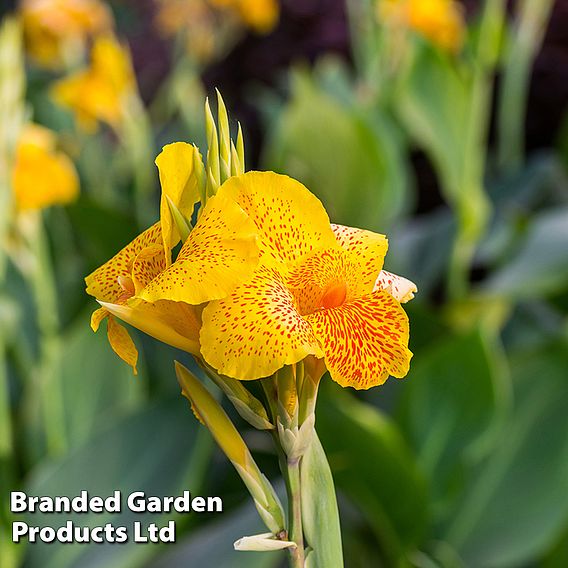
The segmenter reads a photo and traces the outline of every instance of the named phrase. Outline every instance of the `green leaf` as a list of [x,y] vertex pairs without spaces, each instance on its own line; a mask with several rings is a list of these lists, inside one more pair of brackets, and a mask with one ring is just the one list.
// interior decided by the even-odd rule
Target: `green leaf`
[[[104,526],[108,521],[117,526],[132,527],[132,521],[155,522],[160,526],[176,514],[133,513],[125,505],[125,499],[132,491],[143,491],[148,495],[163,496],[178,495],[187,488],[195,495],[202,490],[203,477],[209,461],[211,440],[197,435],[199,425],[180,396],[139,412],[116,423],[82,446],[61,459],[39,468],[24,489],[30,495],[64,495],[73,497],[86,489],[90,495],[109,496],[116,490],[122,491],[123,503],[122,512],[118,514],[104,513],[45,514],[33,513],[25,519],[32,525],[57,527],[69,519],[79,526]],[[35,544],[27,549],[27,565],[31,568],[77,568],[87,566],[104,566],[108,568],[121,568],[139,565],[158,551],[157,547],[140,545],[130,541],[122,545],[104,544]]]
[[528,565],[551,546],[559,538],[568,520],[568,493],[565,488],[568,477],[568,430],[566,426],[566,401],[568,397],[568,382],[565,377],[568,366],[568,351],[566,343],[549,346],[537,352],[525,352],[515,358],[512,367],[515,391],[515,406],[495,450],[478,471],[445,538],[458,549],[467,566],[489,568],[514,567]]
[[343,555],[339,515],[332,474],[325,453],[318,436],[314,434],[312,442],[301,462],[301,490],[303,526],[307,541],[312,550],[309,554],[309,568],[343,568]]
[[546,212],[534,218],[524,242],[512,260],[495,273],[481,289],[486,293],[504,295],[515,298],[537,298],[566,290],[568,281],[568,208],[564,207],[560,209]]
[[400,419],[407,436],[418,455],[420,465],[430,480],[433,495],[434,513],[438,520],[443,520],[447,513],[446,509],[460,491],[461,470],[467,464],[478,459],[494,442],[508,398],[507,376],[503,368],[498,347],[480,329],[465,335],[443,340],[429,350],[422,352],[421,357],[414,362],[405,383],[400,409]]
[[279,117],[277,130],[269,143],[264,162],[269,168],[286,173],[298,179],[323,200],[334,222],[380,230],[399,213],[406,203],[407,180],[400,133],[386,117],[376,116],[371,117],[369,111],[361,111],[341,103],[323,91],[307,73],[297,72],[294,76],[292,98]]
[[330,462],[337,487],[351,498],[367,517],[376,534],[387,557],[387,565],[393,565],[418,543],[423,536],[427,521],[427,501],[424,481],[418,471],[413,457],[395,424],[373,407],[358,401],[342,389],[330,384],[328,394],[321,399],[317,411],[317,427]]

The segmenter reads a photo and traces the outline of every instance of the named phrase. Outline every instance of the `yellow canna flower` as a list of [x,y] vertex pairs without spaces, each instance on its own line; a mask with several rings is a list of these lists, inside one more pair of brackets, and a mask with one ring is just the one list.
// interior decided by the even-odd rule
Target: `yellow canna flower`
[[66,204],[76,199],[79,193],[79,182],[75,168],[71,160],[64,154],[56,150],[56,138],[53,132],[41,126],[29,124],[24,127],[17,146],[12,180],[17,210],[39,209],[58,204]]
[[257,33],[264,34],[270,32],[277,23],[279,15],[279,5],[277,0],[155,0],[157,9],[156,22],[158,29],[167,37],[183,34],[187,40],[187,51],[193,58],[202,63],[206,63],[223,53],[242,27],[247,27]]
[[110,30],[112,26],[112,17],[107,5],[99,0],[21,0],[20,7],[27,49],[29,54],[38,64],[48,67],[59,67],[67,58],[75,56],[76,52],[84,50],[88,38]]
[[[161,341],[194,354],[199,355],[199,333],[202,309],[197,305],[226,296],[240,283],[250,278],[258,262],[258,248],[253,224],[241,208],[225,196],[216,196],[209,199],[201,213],[198,222],[185,241],[174,263],[171,262],[171,250],[179,243],[181,236],[174,229],[168,208],[162,207],[162,219],[133,240],[110,260],[86,278],[87,292],[98,300],[103,307],[93,313],[91,325],[96,332],[102,320],[113,315]],[[156,160],[160,174],[163,201],[169,198],[176,209],[191,212],[197,199],[197,190],[194,173],[196,155],[191,146],[181,143],[166,146]],[[111,348],[136,371],[137,352],[132,341],[122,326],[109,318],[107,332]]]
[[131,96],[136,93],[136,82],[128,49],[122,45],[112,36],[98,37],[92,49],[92,60],[89,68],[56,82],[52,90],[52,96],[57,103],[73,111],[80,126],[89,131],[96,130],[98,121],[105,122],[117,130],[125,118]]
[[452,52],[458,51],[462,46],[466,29],[462,9],[459,3],[453,0],[382,0],[378,6],[379,18],[387,23],[396,27],[410,29],[421,35],[434,44],[445,50]]
[[[300,183],[288,177],[269,172],[250,172],[230,179],[218,189],[216,198],[227,198],[237,203],[249,216],[257,230],[260,261],[251,279],[241,284],[229,295],[210,302],[203,310],[200,335],[201,353],[206,362],[224,375],[243,380],[253,380],[271,375],[284,366],[296,363],[311,355],[324,359],[332,378],[342,385],[365,388],[383,383],[389,374],[400,378],[407,373],[412,354],[408,349],[408,320],[398,300],[407,300],[417,288],[381,271],[388,243],[384,236],[363,230],[331,225],[322,203]],[[181,300],[186,283],[182,277],[170,278],[166,272],[161,275],[160,289],[149,300]]]

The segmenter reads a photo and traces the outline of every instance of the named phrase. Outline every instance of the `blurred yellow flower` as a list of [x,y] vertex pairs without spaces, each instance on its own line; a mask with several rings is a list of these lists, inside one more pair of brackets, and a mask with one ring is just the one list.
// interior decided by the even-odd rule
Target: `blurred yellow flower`
[[104,122],[118,130],[127,112],[130,97],[136,94],[136,82],[129,51],[112,36],[102,36],[96,39],[92,51],[90,67],[55,83],[52,89],[52,96],[57,103],[73,111],[80,126],[87,131],[96,131],[98,121]]
[[167,37],[184,33],[188,53],[201,63],[206,63],[224,51],[227,45],[243,26],[251,29],[257,33],[265,34],[271,31],[277,23],[279,14],[279,5],[277,0],[155,0],[157,7],[156,23],[159,30]]
[[16,207],[19,211],[44,208],[58,204],[66,204],[74,200],[78,196],[79,188],[78,176],[71,160],[64,154],[56,150],[56,138],[53,132],[40,126],[30,124],[25,126],[18,142],[13,173],[13,185]]
[[104,2],[97,0],[22,0],[20,6],[27,49],[29,54],[38,64],[49,67],[57,67],[70,58],[75,59],[77,53],[84,50],[87,39],[101,33],[110,31],[112,27],[112,17],[110,11]]
[[[117,317],[161,341],[199,356],[200,304],[228,295],[238,284],[250,278],[258,262],[258,249],[253,224],[240,207],[226,197],[216,196],[209,199],[200,216],[198,222],[185,241],[175,261],[171,263],[171,251],[180,241],[179,232],[173,228],[169,210],[166,205],[161,208],[162,219],[133,240],[110,260],[86,278],[87,292],[98,300],[102,307],[94,312],[91,320],[92,330],[97,331],[101,321],[111,314]],[[194,178],[196,166],[193,161],[199,156],[189,144],[177,143],[166,146],[156,160],[162,185],[163,203],[168,197],[175,208],[190,214],[197,199],[197,184]],[[107,332],[110,344],[118,355],[136,370],[137,351],[126,329],[109,317]]]
[[392,26],[411,29],[442,49],[452,52],[458,51],[463,43],[466,28],[461,5],[453,0],[381,0],[378,5],[378,13],[381,20]]

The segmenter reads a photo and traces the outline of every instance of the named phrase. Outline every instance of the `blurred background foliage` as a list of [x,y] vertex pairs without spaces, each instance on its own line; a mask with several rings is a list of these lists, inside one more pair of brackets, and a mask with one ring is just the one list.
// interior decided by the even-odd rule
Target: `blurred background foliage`
[[[114,254],[156,217],[159,183],[153,160],[163,144],[184,139],[204,146],[203,100],[217,86],[246,133],[248,169],[272,169],[298,178],[324,201],[333,221],[388,233],[390,245],[386,268],[411,278],[419,287],[418,297],[408,305],[414,360],[409,378],[363,393],[346,392],[327,380],[318,405],[318,432],[330,461],[339,494],[346,567],[488,568],[563,567],[568,564],[568,233],[567,4],[562,0],[471,0],[462,4],[445,0],[307,0],[217,2],[206,0],[22,1],[4,9],[0,59],[0,528],[9,529],[8,493],[15,488],[39,495],[144,491],[153,495],[174,495],[189,487],[193,494],[223,495],[225,514],[180,517],[176,545],[12,545],[0,537],[0,565],[7,568],[159,567],[198,566],[264,568],[280,566],[284,559],[271,554],[233,552],[232,541],[262,528],[237,477],[179,396],[171,361],[184,355],[145,339],[137,378],[111,351],[102,332],[94,336],[87,325],[94,302],[84,294],[83,277]],[[265,472],[277,479],[267,439],[252,430],[247,438]],[[24,191],[47,192],[48,202],[25,204],[18,193]],[[76,515],[80,525],[105,524],[101,515]],[[31,121],[50,130],[26,139]],[[53,516],[33,515],[32,524],[54,524]],[[132,522],[125,511],[115,525]],[[113,45],[95,48],[102,36]],[[55,190],[44,180],[59,179]]]

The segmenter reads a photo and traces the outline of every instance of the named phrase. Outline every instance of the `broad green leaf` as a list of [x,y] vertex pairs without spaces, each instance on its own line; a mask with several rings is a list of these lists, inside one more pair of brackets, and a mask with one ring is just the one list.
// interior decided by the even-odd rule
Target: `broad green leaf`
[[533,219],[524,242],[511,261],[498,270],[483,286],[483,291],[490,294],[504,295],[515,298],[536,298],[549,295],[565,290],[568,286],[568,207],[542,213]]
[[515,393],[515,404],[494,452],[478,469],[445,538],[458,549],[467,566],[474,568],[512,568],[528,565],[554,544],[561,534],[568,520],[568,493],[565,488],[568,477],[568,429],[566,417],[568,350],[565,342],[534,352],[525,352],[515,357],[512,365]]
[[502,419],[502,415],[507,401],[507,377],[503,368],[498,347],[479,330],[466,335],[445,339],[421,355],[411,366],[411,370],[405,381],[400,410],[401,423],[412,446],[418,454],[419,463],[430,479],[435,516],[440,522],[448,512],[444,510],[460,491],[462,469],[469,463],[476,460],[490,448]]
[[118,358],[109,345],[106,335],[106,326],[103,322],[98,333],[94,334],[89,325],[90,314],[84,313],[63,337],[64,351],[60,366],[61,380],[68,445],[73,448],[83,444],[104,425],[110,424],[141,405],[146,387],[142,376],[133,376],[131,369]]
[[378,537],[388,565],[392,565],[399,560],[420,541],[424,534],[428,517],[426,487],[410,451],[395,424],[373,407],[358,401],[346,391],[330,384],[318,406],[316,425],[329,460],[337,487],[354,501],[364,514]]
[[[79,526],[99,526],[111,522],[116,526],[132,527],[133,521],[154,522],[161,526],[177,514],[132,513],[125,505],[126,498],[132,491],[143,491],[148,495],[162,496],[179,495],[186,489],[198,496],[202,490],[203,476],[208,466],[211,446],[210,438],[197,434],[199,426],[181,396],[160,403],[117,422],[83,445],[62,458],[39,468],[24,488],[29,495],[58,495],[75,496],[85,489],[90,495],[109,496],[116,490],[122,491],[123,505],[121,513],[51,514],[33,513],[26,518],[27,522],[33,525],[57,527],[69,519]],[[27,548],[27,567],[32,568],[83,568],[87,566],[103,566],[107,568],[120,568],[139,565],[157,552],[158,547],[141,545],[130,542],[120,545],[106,544],[35,544]],[[194,514],[184,516],[185,522],[194,520]]]
[[221,518],[199,529],[181,541],[173,548],[164,550],[161,555],[149,564],[146,568],[178,568],[184,566],[190,567],[239,568],[275,568],[282,565],[282,560],[286,553],[278,552],[249,552],[235,551],[232,544],[243,536],[247,536],[266,532],[266,528],[260,519],[254,506],[250,503],[233,512],[224,514]]
[[301,462],[301,482],[302,516],[304,533],[308,544],[312,550],[309,554],[309,568],[343,568],[343,556],[339,515],[332,474],[324,450],[318,437],[314,435],[313,441]]
[[293,84],[292,98],[279,117],[277,130],[268,147],[265,163],[268,167],[288,174],[298,179],[323,200],[334,222],[380,230],[401,211],[406,201],[406,188],[407,182],[403,161],[399,131],[384,117],[370,118],[368,112],[359,114],[356,109],[341,103],[323,91],[308,74],[297,72]]

